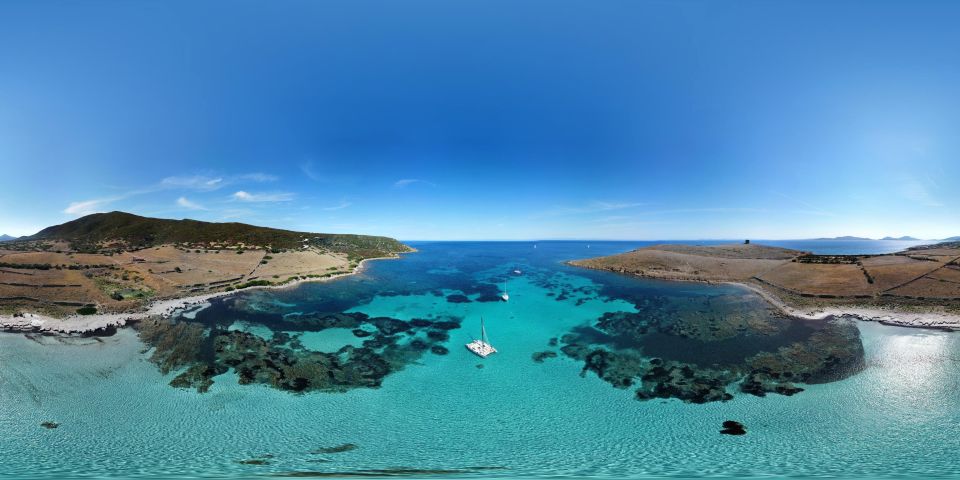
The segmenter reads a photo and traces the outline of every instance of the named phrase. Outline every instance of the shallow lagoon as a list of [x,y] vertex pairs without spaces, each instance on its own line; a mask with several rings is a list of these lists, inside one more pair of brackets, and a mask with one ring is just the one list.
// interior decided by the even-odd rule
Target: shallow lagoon
[[[628,250],[635,243],[552,242],[532,243],[456,243],[416,244],[421,251],[400,260],[372,262],[364,274],[327,284],[309,284],[284,291],[249,291],[198,312],[195,319],[234,328],[263,329],[256,321],[299,312],[357,312],[403,319],[462,316],[462,328],[450,331],[449,355],[426,354],[416,363],[386,377],[381,388],[334,393],[293,394],[261,385],[239,385],[233,372],[216,377],[208,394],[172,388],[142,351],[144,347],[130,329],[102,339],[29,338],[0,334],[0,476],[254,476],[308,471],[328,473],[401,468],[473,476],[516,476],[815,475],[923,476],[960,474],[955,452],[960,429],[960,335],[859,323],[866,355],[866,370],[839,382],[805,386],[806,391],[791,397],[772,395],[762,398],[734,392],[734,400],[698,405],[672,400],[636,401],[632,390],[615,389],[592,374],[581,376],[582,363],[562,356],[536,364],[530,354],[545,349],[549,339],[595,320],[605,312],[634,310],[632,301],[645,296],[694,297],[744,293],[739,288],[647,281],[566,267],[561,260]],[[479,316],[485,317],[491,341],[502,352],[483,361],[461,347],[478,333]],[[720,424],[729,418],[744,423],[749,433],[741,438],[719,435]],[[497,295],[504,278],[509,278],[510,302],[481,301]],[[356,449],[335,453],[310,453],[345,444],[356,444]],[[62,424],[52,431],[39,426],[46,419]],[[333,335],[311,339],[328,347]],[[473,301],[449,301],[458,291]],[[260,459],[263,465],[238,463]]]

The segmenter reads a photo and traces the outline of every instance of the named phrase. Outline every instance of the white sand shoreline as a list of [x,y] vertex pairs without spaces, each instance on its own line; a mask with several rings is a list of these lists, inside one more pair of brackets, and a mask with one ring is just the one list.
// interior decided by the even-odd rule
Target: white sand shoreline
[[213,298],[223,297],[254,289],[285,289],[309,282],[324,282],[359,273],[364,267],[366,261],[373,260],[399,259],[399,254],[395,256],[370,258],[362,260],[352,271],[323,278],[312,278],[300,279],[280,285],[256,286],[240,290],[215,292],[194,296],[157,300],[147,305],[143,311],[86,315],[72,315],[65,318],[55,318],[38,314],[26,313],[22,316],[4,315],[0,316],[0,332],[27,333],[83,334],[123,327],[130,323],[154,316],[168,318],[179,311],[200,305]]
[[788,305],[774,295],[758,286],[739,282],[724,282],[729,284],[741,286],[755,292],[784,313],[794,317],[813,320],[823,320],[829,317],[850,317],[863,321],[877,322],[882,324],[905,327],[960,331],[960,315],[941,312],[913,312],[891,309],[835,306],[819,308],[799,309]]

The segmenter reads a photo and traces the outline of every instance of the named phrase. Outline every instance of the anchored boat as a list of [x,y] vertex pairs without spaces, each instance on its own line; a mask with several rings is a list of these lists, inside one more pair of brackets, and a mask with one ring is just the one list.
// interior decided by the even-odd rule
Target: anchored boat
[[498,352],[491,344],[487,342],[483,318],[481,316],[481,338],[474,340],[466,345],[466,348],[482,358],[485,358],[491,354]]

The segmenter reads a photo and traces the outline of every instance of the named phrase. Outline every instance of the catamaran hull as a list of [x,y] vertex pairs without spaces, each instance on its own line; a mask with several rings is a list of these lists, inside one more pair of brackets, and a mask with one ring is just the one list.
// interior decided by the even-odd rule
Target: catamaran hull
[[489,344],[481,341],[474,341],[465,345],[465,347],[470,351],[480,357],[485,358],[492,354],[497,352],[497,350]]

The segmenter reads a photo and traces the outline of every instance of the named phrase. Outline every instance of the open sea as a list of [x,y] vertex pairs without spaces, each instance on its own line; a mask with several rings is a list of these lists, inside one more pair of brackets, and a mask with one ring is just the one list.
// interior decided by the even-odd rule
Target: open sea
[[[419,251],[396,260],[369,261],[363,273],[328,283],[310,283],[283,290],[252,290],[218,300],[189,318],[269,337],[277,333],[269,319],[314,312],[345,312],[402,319],[458,319],[461,327],[449,331],[448,354],[427,353],[399,371],[386,375],[380,388],[359,388],[337,393],[292,393],[261,384],[242,385],[233,370],[216,377],[207,394],[168,385],[177,372],[162,375],[134,330],[122,329],[114,336],[98,338],[29,337],[0,333],[0,478],[155,478],[324,477],[503,478],[798,477],[923,478],[960,476],[960,334],[858,323],[867,363],[861,372],[837,382],[807,385],[799,395],[755,397],[730,388],[732,401],[693,404],[674,399],[638,401],[632,389],[615,388],[564,355],[535,363],[530,355],[547,349],[551,339],[594,322],[607,312],[634,312],[643,298],[660,298],[675,306],[720,296],[742,298],[725,309],[764,309],[757,296],[739,287],[652,281],[565,266],[564,261],[626,251],[652,242],[414,242]],[[348,329],[332,328],[298,333],[305,348],[329,353],[361,341]],[[765,242],[823,253],[880,253],[904,249],[907,242],[875,242],[871,245],[823,245],[818,242]],[[498,353],[482,360],[463,347],[479,334],[480,316]],[[744,423],[747,435],[720,435],[720,424],[727,419]],[[500,292],[506,280],[510,302],[486,301]],[[42,428],[44,421],[58,422],[58,429]],[[732,314],[720,310],[702,315]]]

